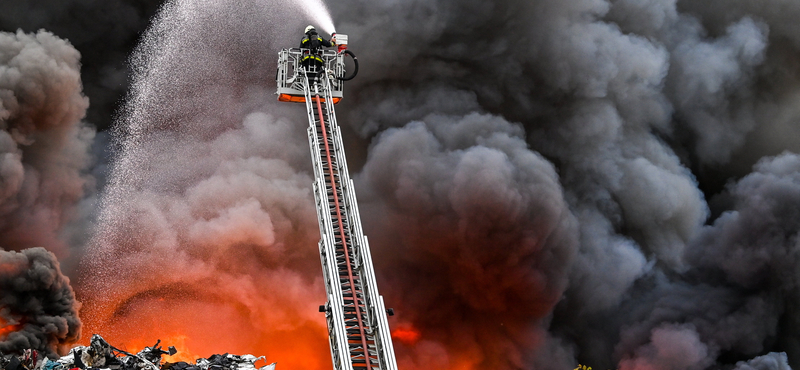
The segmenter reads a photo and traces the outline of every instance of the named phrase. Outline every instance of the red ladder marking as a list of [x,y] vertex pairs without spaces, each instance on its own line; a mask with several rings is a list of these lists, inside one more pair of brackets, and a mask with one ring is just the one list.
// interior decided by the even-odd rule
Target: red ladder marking
[[[368,370],[371,370],[371,361],[365,335],[363,323],[361,317],[361,311],[358,302],[356,287],[354,282],[348,247],[349,243],[347,241],[343,226],[338,197],[336,190],[336,183],[333,171],[333,167],[331,159],[330,150],[328,143],[324,117],[323,118],[321,103],[318,95],[315,95],[314,100],[316,102],[320,121],[320,125],[323,136],[331,183],[336,208],[337,220],[340,228],[339,232],[342,238],[347,267],[350,286],[353,296],[353,301],[356,312],[366,364]],[[348,355],[351,359],[349,344],[347,344]],[[335,239],[334,241],[334,250],[335,248]]]

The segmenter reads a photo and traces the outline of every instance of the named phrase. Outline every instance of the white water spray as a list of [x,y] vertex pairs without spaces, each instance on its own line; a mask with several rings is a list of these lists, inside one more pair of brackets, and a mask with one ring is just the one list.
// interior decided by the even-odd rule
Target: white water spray
[[299,0],[298,2],[302,9],[312,20],[315,26],[329,34],[335,33],[335,27],[326,4],[321,0]]

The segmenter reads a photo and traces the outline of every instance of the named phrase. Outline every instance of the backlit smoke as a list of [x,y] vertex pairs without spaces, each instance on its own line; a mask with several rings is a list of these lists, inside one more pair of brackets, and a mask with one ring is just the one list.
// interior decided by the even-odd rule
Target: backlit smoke
[[112,171],[103,200],[98,229],[83,266],[79,294],[88,303],[83,313],[88,331],[102,333],[108,341],[134,347],[184,338],[186,349],[203,357],[216,353],[258,353],[289,368],[323,369],[330,361],[324,318],[316,308],[325,301],[316,246],[319,235],[311,190],[310,164],[302,112],[297,106],[281,107],[274,98],[270,80],[274,79],[276,49],[286,43],[298,44],[307,20],[297,18],[284,29],[270,26],[284,21],[272,10],[281,8],[282,2],[175,1],[165,6],[134,57],[134,87],[118,131],[120,155]]
[[[331,12],[362,63],[358,78],[347,85],[338,120],[352,133],[346,141],[382,293],[399,314],[391,319],[402,369],[570,369],[580,362],[599,368],[671,370],[718,368],[786,369],[800,361],[797,238],[800,227],[800,135],[796,135],[800,34],[791,24],[800,10],[779,0],[689,3],[675,0],[453,1],[344,0],[331,5]],[[308,20],[278,1],[175,0],[165,6],[133,58],[135,72],[133,90],[117,130],[119,152],[102,205],[98,229],[83,266],[80,287],[89,328],[128,343],[168,336],[185,336],[188,348],[202,356],[212,351],[259,352],[289,367],[320,369],[330,367],[323,319],[315,310],[324,300],[316,243],[318,236],[302,105],[278,104],[272,94],[276,50],[296,45]]]
[[361,200],[373,206],[365,208],[366,226],[386,232],[371,234],[379,258],[378,271],[389,280],[384,288],[401,314],[399,321],[409,323],[421,333],[420,341],[401,341],[395,345],[401,353],[400,366],[404,368],[519,368],[530,362],[534,354],[517,351],[519,347],[535,348],[545,335],[544,328],[538,320],[548,315],[566,287],[566,271],[577,245],[575,222],[565,204],[555,170],[550,163],[525,147],[522,128],[495,116],[474,113],[461,117],[432,115],[399,129],[390,129],[379,136],[363,172]]
[[[68,278],[62,274],[56,256],[43,248],[30,248],[19,252],[0,250],[0,322],[0,352],[5,354],[18,353],[25,349],[36,349],[51,357],[65,354],[80,335],[81,323],[77,315],[80,304],[76,300]],[[14,329],[10,332],[3,332],[8,328]]]
[[21,32],[0,34],[0,248],[16,250],[34,246],[45,247],[61,257],[68,257],[65,239],[70,230],[82,229],[85,234],[86,228],[74,225],[64,229],[79,214],[78,203],[93,185],[91,176],[87,174],[91,158],[88,150],[94,137],[94,130],[81,121],[88,107],[88,100],[82,93],[80,74],[79,53],[67,42],[46,31],[30,34]]

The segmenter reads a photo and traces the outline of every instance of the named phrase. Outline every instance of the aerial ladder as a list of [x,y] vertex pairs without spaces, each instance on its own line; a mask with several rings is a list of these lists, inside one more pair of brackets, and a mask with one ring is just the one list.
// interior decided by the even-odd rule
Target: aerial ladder
[[[367,237],[363,233],[353,182],[349,175],[340,129],[337,123],[334,106],[343,96],[343,84],[357,73],[358,64],[354,54],[346,49],[347,35],[336,35],[339,50],[320,50],[317,55],[323,60],[322,66],[315,65],[301,66],[302,57],[311,51],[307,49],[284,49],[280,51],[276,80],[278,101],[305,103],[309,122],[308,135],[315,179],[313,186],[320,230],[319,250],[328,301],[318,309],[326,316],[333,368],[337,370],[398,370],[387,319],[394,311],[385,307],[383,297],[379,295]],[[345,78],[345,55],[350,55],[355,63],[354,74]]]

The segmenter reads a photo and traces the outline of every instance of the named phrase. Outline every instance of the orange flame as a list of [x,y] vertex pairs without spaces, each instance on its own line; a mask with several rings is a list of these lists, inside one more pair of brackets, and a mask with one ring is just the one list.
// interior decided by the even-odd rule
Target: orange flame
[[0,338],[5,338],[8,334],[21,330],[23,325],[21,324],[10,325],[6,322],[1,319],[0,320]]
[[393,339],[403,342],[404,344],[411,345],[415,344],[421,337],[420,331],[413,327],[408,324],[398,327],[391,331],[391,335]]

